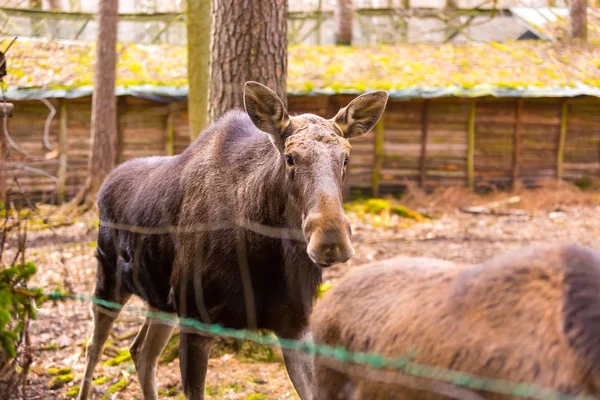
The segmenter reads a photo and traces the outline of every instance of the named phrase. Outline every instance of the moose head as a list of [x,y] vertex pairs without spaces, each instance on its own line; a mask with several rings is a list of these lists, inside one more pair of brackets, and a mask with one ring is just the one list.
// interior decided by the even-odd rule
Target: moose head
[[291,219],[300,224],[307,246],[307,254],[313,262],[322,267],[345,262],[355,254],[351,241],[351,226],[343,208],[342,188],[347,166],[350,160],[350,144],[348,139],[364,135],[373,128],[383,114],[388,98],[386,91],[375,91],[361,95],[339,111],[333,119],[326,119],[312,114],[290,116],[279,97],[270,89],[256,82],[247,82],[244,91],[244,102],[246,111],[255,125],[262,131],[268,134],[271,141],[281,155],[280,160],[285,169],[286,181],[282,185],[282,190],[286,190],[289,201],[294,211]]

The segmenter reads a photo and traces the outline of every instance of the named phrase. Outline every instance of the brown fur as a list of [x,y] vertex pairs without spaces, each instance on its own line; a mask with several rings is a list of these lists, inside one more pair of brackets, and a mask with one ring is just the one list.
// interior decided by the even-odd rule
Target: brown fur
[[[504,254],[478,265],[464,265],[431,259],[400,257],[354,269],[318,303],[312,318],[312,330],[316,344],[340,345],[352,351],[371,352],[397,358],[415,348],[413,362],[460,371],[491,378],[533,384],[571,395],[600,395],[600,252],[567,244],[526,247]],[[448,397],[433,393],[432,380],[410,379],[418,388],[405,386],[406,376],[398,376],[398,386],[365,379],[364,367],[352,367],[342,372],[331,369],[331,361],[318,357],[316,362],[317,399],[439,399]],[[510,396],[481,391],[485,399],[504,399]]]
[[[95,295],[101,299],[124,303],[134,293],[156,309],[232,328],[269,329],[281,337],[300,339],[305,336],[313,301],[324,267],[349,259],[354,253],[350,239],[350,224],[343,210],[341,189],[350,148],[347,138],[368,132],[382,115],[387,99],[386,92],[375,92],[358,97],[329,121],[312,114],[289,116],[281,101],[270,89],[250,81],[245,88],[245,113],[239,110],[229,112],[204,132],[180,155],[131,160],[117,167],[103,183],[98,200],[101,223],[97,247],[98,268]],[[206,338],[182,332],[181,349],[184,390],[187,398],[203,398],[205,373],[210,346]],[[283,354],[292,380],[303,398],[310,399],[312,387],[312,365],[304,354]],[[155,396],[155,383],[147,381],[162,348],[143,345],[141,336],[136,347],[150,360],[137,360],[136,365],[144,365],[145,397]],[[98,352],[114,320],[105,317],[100,324],[95,324],[91,350]],[[97,357],[90,353],[84,379],[90,380]],[[149,325],[145,336],[163,338],[167,335]],[[81,390],[80,399],[85,398],[88,386]]]

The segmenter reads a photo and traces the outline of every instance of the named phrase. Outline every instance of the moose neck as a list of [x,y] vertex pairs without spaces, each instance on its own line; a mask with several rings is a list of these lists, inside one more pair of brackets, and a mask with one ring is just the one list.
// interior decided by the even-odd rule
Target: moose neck
[[254,161],[254,165],[248,165],[243,176],[243,190],[238,191],[238,202],[243,205],[244,217],[250,221],[272,228],[300,228],[301,222],[300,216],[296,222],[295,213],[288,215],[289,198],[288,181],[283,156],[266,137],[257,146],[253,146],[252,154],[247,154],[243,157],[261,161]]

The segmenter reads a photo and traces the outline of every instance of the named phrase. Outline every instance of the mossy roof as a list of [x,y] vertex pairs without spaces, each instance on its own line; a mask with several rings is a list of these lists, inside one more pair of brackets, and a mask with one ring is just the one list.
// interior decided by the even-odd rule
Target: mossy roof
[[[556,96],[583,94],[600,96],[600,45],[553,43],[537,41],[520,41],[506,43],[430,44],[383,45],[354,47],[328,46],[291,46],[289,50],[288,71],[288,91],[292,94],[315,93],[357,93],[375,89],[383,89],[398,97],[475,96],[491,95]],[[9,98],[70,97],[90,94],[93,80],[95,45],[91,43],[73,43],[18,39],[7,54],[8,75],[6,79]],[[117,77],[118,94],[130,92],[185,96],[187,92],[186,48],[177,46],[120,44]]]

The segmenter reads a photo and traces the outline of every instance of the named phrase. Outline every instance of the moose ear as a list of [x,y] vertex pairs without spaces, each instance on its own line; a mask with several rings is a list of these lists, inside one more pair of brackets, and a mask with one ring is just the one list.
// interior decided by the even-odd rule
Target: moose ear
[[271,90],[265,86],[256,82],[250,81],[245,83],[244,92],[244,103],[246,111],[257,128],[269,134],[272,141],[279,147],[283,147],[283,134],[289,123],[289,116],[280,98]]
[[376,91],[364,94],[356,98],[347,106],[341,109],[338,113],[332,120],[342,133],[344,138],[350,138],[363,135],[372,129],[379,120],[383,113],[387,104],[388,94],[384,91]]

